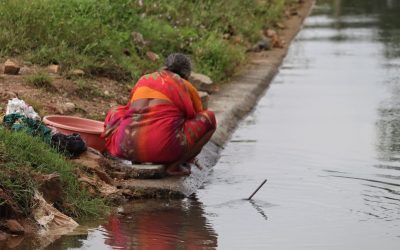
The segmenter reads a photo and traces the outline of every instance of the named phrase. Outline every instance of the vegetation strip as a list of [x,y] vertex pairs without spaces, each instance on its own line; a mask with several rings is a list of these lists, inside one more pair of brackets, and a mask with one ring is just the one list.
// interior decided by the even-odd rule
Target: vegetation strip
[[246,49],[260,39],[260,31],[270,26],[281,18],[286,4],[296,2],[293,0],[257,1],[230,0],[228,5],[225,1],[205,1],[119,0],[114,1],[106,0],[2,0],[0,6],[0,57],[11,56],[21,57],[30,63],[43,65],[60,64],[65,73],[74,68],[80,68],[92,75],[104,75],[116,79],[135,80],[145,73],[154,71],[162,65],[163,59],[171,52],[179,51],[191,55],[197,70],[209,76],[216,81],[225,80],[232,75],[236,67],[244,62]]

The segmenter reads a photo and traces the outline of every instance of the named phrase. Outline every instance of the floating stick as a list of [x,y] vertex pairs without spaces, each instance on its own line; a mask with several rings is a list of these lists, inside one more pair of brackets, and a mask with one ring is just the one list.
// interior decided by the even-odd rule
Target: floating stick
[[259,190],[267,181],[267,179],[265,179],[258,187],[251,195],[247,200],[251,200],[252,198]]

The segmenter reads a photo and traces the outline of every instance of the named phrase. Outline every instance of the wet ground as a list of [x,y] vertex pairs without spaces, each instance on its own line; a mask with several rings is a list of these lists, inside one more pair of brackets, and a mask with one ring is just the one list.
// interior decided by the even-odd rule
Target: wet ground
[[[196,195],[182,201],[148,201],[136,202],[120,209],[118,213],[98,222],[88,222],[73,235],[63,237],[50,245],[49,249],[223,249],[399,249],[400,243],[400,0],[333,0],[329,1],[318,1],[313,13],[306,21],[305,26],[291,46],[289,53],[279,73],[253,113],[242,123],[226,147],[220,160],[211,173],[208,180]],[[251,202],[244,200],[266,177],[268,181]]]

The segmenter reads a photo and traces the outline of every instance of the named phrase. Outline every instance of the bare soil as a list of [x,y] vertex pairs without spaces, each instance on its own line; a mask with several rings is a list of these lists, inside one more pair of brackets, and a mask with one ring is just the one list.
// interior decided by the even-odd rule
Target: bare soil
[[[0,113],[5,111],[7,100],[16,97],[24,100],[43,116],[49,114],[68,114],[91,118],[98,120],[103,120],[109,108],[120,104],[124,104],[128,101],[131,85],[129,83],[121,82],[102,77],[94,78],[61,75],[49,73],[47,74],[51,80],[50,87],[44,88],[36,87],[29,83],[28,79],[36,74],[40,72],[47,72],[47,67],[31,66],[23,66],[18,75],[12,75],[0,74]],[[75,103],[75,109],[67,111],[63,110],[64,104],[69,102]],[[4,72],[1,68],[0,72]]]

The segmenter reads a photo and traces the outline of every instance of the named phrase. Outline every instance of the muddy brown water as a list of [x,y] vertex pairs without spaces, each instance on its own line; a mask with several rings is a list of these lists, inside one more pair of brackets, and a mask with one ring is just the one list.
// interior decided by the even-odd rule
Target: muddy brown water
[[[306,21],[305,26],[291,46],[289,53],[276,78],[252,114],[244,120],[227,145],[220,160],[201,189],[193,197],[180,201],[142,201],[133,203],[123,208],[117,213],[100,221],[88,222],[72,234],[61,238],[50,245],[48,249],[282,249],[400,249],[400,0],[333,0],[329,1],[318,1],[313,13]],[[268,181],[251,202],[245,200],[265,177]]]

